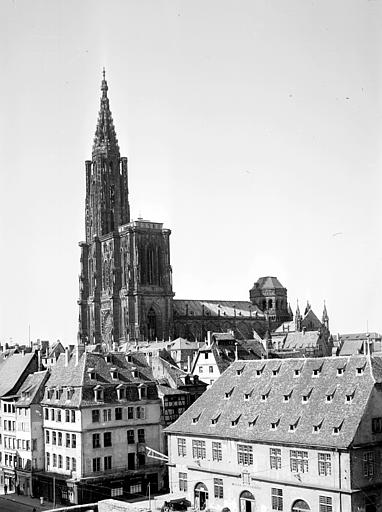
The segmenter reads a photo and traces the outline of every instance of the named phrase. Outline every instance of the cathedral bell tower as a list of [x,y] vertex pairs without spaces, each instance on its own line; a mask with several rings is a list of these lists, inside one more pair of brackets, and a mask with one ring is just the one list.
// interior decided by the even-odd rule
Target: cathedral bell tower
[[169,337],[172,321],[172,287],[169,242],[170,230],[162,229],[162,224],[140,220],[131,223],[128,196],[128,179],[127,158],[121,156],[109,104],[107,81],[103,70],[100,106],[92,153],[92,161],[85,161],[86,181],[86,198],[85,219],[86,241],[79,244],[81,248],[81,267],[79,279],[80,292],[79,299],[79,342],[86,344],[102,344],[105,349],[114,349],[119,343],[130,340]]

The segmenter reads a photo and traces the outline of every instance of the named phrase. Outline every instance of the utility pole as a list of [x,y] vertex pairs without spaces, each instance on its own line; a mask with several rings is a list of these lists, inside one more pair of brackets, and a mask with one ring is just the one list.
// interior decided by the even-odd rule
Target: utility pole
[[149,481],[148,485],[149,501],[149,511],[151,512],[151,494],[150,490],[151,492],[150,485],[151,485]]

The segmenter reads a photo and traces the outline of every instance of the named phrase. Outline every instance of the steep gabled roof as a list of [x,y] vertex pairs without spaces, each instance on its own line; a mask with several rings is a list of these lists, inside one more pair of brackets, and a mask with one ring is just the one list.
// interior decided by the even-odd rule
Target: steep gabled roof
[[10,394],[12,392],[17,392],[19,383],[23,373],[27,371],[29,366],[31,373],[33,370],[33,363],[35,363],[37,368],[37,358],[35,353],[13,353],[13,354],[1,360],[0,365],[0,397]]
[[259,288],[264,289],[285,289],[277,278],[278,277],[270,276],[266,276],[258,279],[258,281],[254,284]]
[[193,299],[189,300],[177,299],[173,301],[174,314],[180,316],[207,316],[234,317],[249,317],[257,315],[260,318],[264,318],[264,313],[255,305],[254,305],[249,301],[215,300],[197,300]]
[[48,369],[43,371],[39,371],[29,375],[28,376],[21,387],[18,393],[19,398],[16,404],[17,407],[27,407],[33,403],[39,403],[42,397],[45,383],[49,375]]
[[[382,358],[376,357],[353,356],[345,359],[344,371],[339,373],[337,368],[340,358],[315,358],[250,361],[235,361],[219,378],[180,418],[165,430],[166,433],[176,433],[236,439],[251,442],[260,442],[345,448],[351,445],[375,383],[382,383]],[[290,424],[294,418],[298,418],[298,425],[291,431]],[[346,399],[350,388],[354,391],[351,401]],[[335,392],[329,402],[326,395],[332,392],[335,385]],[[318,418],[320,418],[320,426],[313,430]],[[277,423],[277,428],[271,428],[271,422]],[[220,414],[219,421],[212,422]],[[253,390],[248,397],[248,389]],[[286,390],[289,398],[284,397]],[[303,394],[308,398],[303,400]]]

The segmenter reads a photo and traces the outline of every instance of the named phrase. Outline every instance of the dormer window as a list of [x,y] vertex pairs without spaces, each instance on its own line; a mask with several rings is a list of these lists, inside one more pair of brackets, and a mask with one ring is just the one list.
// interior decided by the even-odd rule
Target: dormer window
[[103,388],[99,385],[97,385],[94,389],[94,398],[96,402],[103,401],[104,397],[104,392]]
[[125,399],[126,397],[126,389],[121,385],[117,387],[117,399],[120,400]]
[[361,375],[365,372],[364,371],[365,366],[361,366],[363,367],[357,367],[356,369],[356,373],[357,375]]
[[130,355],[127,355],[127,362],[132,362],[132,355],[128,354]]
[[108,363],[111,363],[112,362],[112,358],[110,354],[107,354],[105,357],[105,361]]
[[245,400],[249,400],[252,395],[253,391],[253,388],[252,390],[244,394],[244,398]]
[[330,390],[332,391],[327,392],[326,397],[326,402],[328,402],[328,403],[333,401],[334,396],[335,392],[335,390]]
[[322,421],[320,421],[320,422],[313,425],[313,433],[319,433],[321,430],[322,425]]
[[140,374],[139,376],[139,372],[136,367],[133,367],[132,369],[132,373],[134,378],[139,378]]
[[338,367],[337,370],[337,375],[340,376],[344,374],[345,368],[346,367]]
[[280,367],[273,369],[272,372],[272,376],[276,377],[279,373]]
[[256,370],[256,376],[259,377],[262,375],[264,367],[261,368]]
[[276,419],[278,420],[271,422],[271,430],[277,430],[278,427],[280,422],[280,419]]
[[113,380],[117,380],[118,378],[118,372],[117,368],[114,367],[110,369],[111,376]]
[[138,387],[139,399],[142,400],[143,400],[147,398],[147,387],[143,385],[141,385]]
[[240,374],[241,376],[244,370],[245,366],[243,366],[243,367],[236,370],[236,374],[239,376]]
[[253,420],[248,422],[248,426],[250,427],[254,427],[256,424],[258,417],[257,415]]
[[283,395],[283,401],[285,402],[289,402],[292,394],[292,390],[287,393]]
[[310,391],[305,392],[302,396],[302,403],[307,403],[309,401],[312,391],[312,389],[308,390]]
[[192,419],[192,423],[194,424],[198,423],[201,413],[199,415],[193,418]]
[[62,389],[60,388],[56,388],[55,393],[55,400],[60,400],[62,392]]
[[90,368],[89,367],[88,372],[89,379],[94,380],[96,380],[96,373],[94,368]]
[[48,400],[52,399],[54,391],[52,390],[54,389],[48,388],[47,391],[47,399],[50,399]]
[[72,388],[67,388],[66,391],[66,400],[71,400],[72,397],[74,393],[74,389]]
[[220,417],[220,414],[214,418],[211,419],[211,424],[213,425],[217,424],[218,421]]
[[225,399],[229,399],[231,396],[235,388],[233,387],[230,391],[226,392],[225,393]]
[[295,369],[294,372],[294,377],[296,378],[300,376],[301,374],[301,370],[299,369]]
[[349,403],[352,402],[353,399],[355,394],[355,389],[351,389],[347,391],[345,397],[345,402]]
[[313,369],[312,377],[319,377],[321,372],[321,368],[317,368]]
[[237,425],[240,419],[241,415],[240,414],[237,418],[231,421],[231,426],[233,427]]
[[262,402],[266,402],[268,398],[269,392],[268,390],[268,392],[261,394],[261,395],[260,401]]
[[333,427],[332,431],[333,435],[338,435],[340,432],[342,428],[343,421],[340,421],[342,422],[337,425],[333,426]]

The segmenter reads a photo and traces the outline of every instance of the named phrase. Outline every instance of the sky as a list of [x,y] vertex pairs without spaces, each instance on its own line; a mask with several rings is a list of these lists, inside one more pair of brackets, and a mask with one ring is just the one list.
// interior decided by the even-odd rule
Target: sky
[[78,306],[79,241],[84,239],[85,161],[90,158],[98,111],[103,65],[108,79],[110,103],[121,151],[128,159],[131,216],[161,222],[171,230],[171,258],[175,298],[246,300],[253,284],[260,276],[275,275],[288,290],[288,298],[294,311],[298,300],[303,309],[307,300],[319,316],[326,300],[332,334],[382,330],[381,153],[382,106],[381,95],[382,4],[380,0],[166,0],[32,0],[2,0],[0,7],[0,61],[2,66],[0,116],[0,342],[24,343],[35,338],[77,342]]

